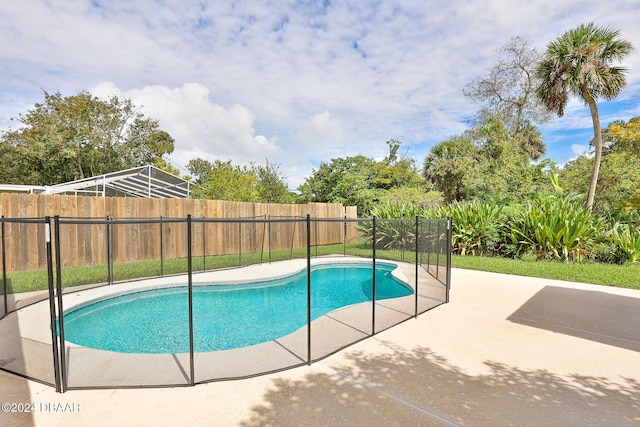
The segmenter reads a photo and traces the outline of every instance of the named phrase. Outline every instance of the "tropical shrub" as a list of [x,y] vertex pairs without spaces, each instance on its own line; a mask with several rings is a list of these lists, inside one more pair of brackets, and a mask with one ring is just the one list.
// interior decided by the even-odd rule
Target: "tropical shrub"
[[[376,223],[375,244],[376,248],[383,249],[410,249],[415,247],[415,222],[408,220],[410,219],[423,216],[423,209],[418,206],[411,204],[401,204],[390,203],[377,206],[371,209],[371,216],[379,220]],[[359,225],[359,229],[365,236],[365,243],[370,244],[374,238],[373,233],[373,221],[365,221]]]
[[619,214],[616,218],[609,217],[608,219],[612,229],[606,234],[607,241],[617,249],[616,253],[618,262],[629,262],[634,263],[640,261],[640,212],[634,211]]
[[370,210],[371,216],[381,219],[389,219],[412,218],[419,217],[424,215],[424,209],[414,204],[404,203],[388,203],[376,206]]
[[446,206],[441,206],[426,212],[427,216],[434,217],[452,217],[452,251],[461,255],[485,255],[493,252],[499,239],[500,220],[502,207],[496,204],[483,203],[478,201],[471,202],[456,202]]
[[513,216],[504,226],[504,236],[505,242],[517,246],[516,256],[530,251],[535,254],[537,258],[553,258],[565,261],[575,260],[580,261],[586,257],[590,249],[604,229],[604,221],[598,216],[592,213],[590,209],[584,206],[582,196],[572,194],[567,195],[559,194],[541,199],[528,202],[524,209]]
[[611,240],[618,248],[623,255],[625,260],[634,263],[640,261],[640,228],[634,228],[632,224],[615,223],[611,233]]
[[618,264],[622,262],[623,256],[620,252],[620,249],[614,244],[609,241],[603,241],[595,244],[591,247],[589,255],[592,260],[602,263],[613,264]]
[[[390,203],[375,207],[371,212],[377,219],[375,246],[380,249],[391,249],[412,250],[415,246],[415,222],[400,219],[452,217],[452,252],[462,255],[496,255],[513,258],[552,259],[565,262],[589,259],[607,263],[640,262],[640,213],[636,211],[602,216],[584,207],[584,196],[576,194],[567,194],[557,185],[555,195],[536,197],[515,204],[505,205],[478,201],[468,202],[457,202],[447,205],[425,208],[409,203],[404,204]],[[432,242],[441,240],[447,229],[420,229],[421,237],[427,246]],[[367,239],[367,244],[372,242],[372,221],[366,221],[359,227]]]

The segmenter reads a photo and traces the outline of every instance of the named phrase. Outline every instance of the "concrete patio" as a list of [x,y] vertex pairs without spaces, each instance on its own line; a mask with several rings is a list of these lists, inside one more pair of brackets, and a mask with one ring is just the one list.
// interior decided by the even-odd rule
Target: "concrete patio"
[[0,371],[0,402],[32,402],[35,413],[0,413],[0,425],[36,426],[141,425],[281,426],[410,426],[449,425],[495,426],[510,425],[640,426],[640,291],[453,269],[451,302],[352,346],[313,365],[251,379],[211,383],[194,387],[73,391],[58,395],[53,389]]

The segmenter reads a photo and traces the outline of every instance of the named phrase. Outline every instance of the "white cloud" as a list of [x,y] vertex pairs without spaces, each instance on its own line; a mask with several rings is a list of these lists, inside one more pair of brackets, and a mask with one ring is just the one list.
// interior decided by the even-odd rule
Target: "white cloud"
[[248,163],[269,157],[278,150],[278,146],[263,135],[256,135],[254,127],[255,114],[244,106],[236,105],[226,108],[210,101],[209,96],[210,91],[199,83],[185,83],[181,88],[169,88],[165,86],[146,86],[142,88],[125,91],[120,90],[112,82],[102,82],[89,91],[95,95],[105,97],[115,94],[129,98],[149,116],[159,120],[161,128],[169,132],[176,141],[176,151],[171,157],[176,163],[184,165],[191,159],[200,157],[211,160],[216,159],[225,160],[230,159],[237,163]]
[[303,145],[313,145],[321,147],[325,150],[341,147],[344,142],[344,133],[341,126],[337,120],[331,117],[331,114],[326,110],[325,112],[314,115],[303,123],[301,129],[297,132],[296,137]]

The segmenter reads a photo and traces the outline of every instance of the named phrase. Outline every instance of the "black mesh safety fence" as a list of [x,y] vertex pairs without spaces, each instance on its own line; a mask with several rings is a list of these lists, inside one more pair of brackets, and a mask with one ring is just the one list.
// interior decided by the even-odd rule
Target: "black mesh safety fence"
[[226,243],[222,255],[210,256],[208,263],[213,269],[193,275],[193,311],[194,383],[200,383],[224,379],[242,378],[299,366],[307,362],[307,319],[306,274],[309,245],[306,219],[289,217],[259,217],[235,221],[208,219],[197,219],[193,221],[215,231]]
[[407,218],[403,219],[280,217],[271,215],[247,218],[224,219],[189,216],[182,218],[0,218],[0,369],[51,385],[61,392],[74,389],[186,386],[221,380],[245,378],[312,363],[448,301],[451,275],[451,219]]
[[[188,254],[183,252],[188,230],[186,219],[165,218],[129,219],[90,219],[84,220],[59,218],[54,226],[59,228],[58,248],[62,256],[58,269],[58,291],[62,296],[58,316],[63,385],[65,389],[167,386],[189,385],[189,343],[187,286]],[[73,260],[65,261],[64,253],[74,254],[74,241],[92,242],[86,246],[86,260],[81,267]],[[142,307],[150,301],[164,301],[166,305],[146,311]],[[77,237],[91,232],[91,239],[81,239]],[[175,346],[166,352],[162,343]]]
[[[338,219],[332,221],[319,219],[313,222],[316,229],[331,227],[337,232],[342,227],[342,238],[349,243],[332,247],[317,247],[314,252],[319,256],[311,272],[311,293],[310,304],[311,308],[310,341],[311,345],[310,360],[319,360],[369,336],[374,333],[373,272],[373,265],[371,261],[375,253],[371,237],[373,219],[350,219],[342,222]],[[349,236],[357,233],[358,238],[350,241]]]
[[419,261],[418,275],[423,283],[417,294],[418,298],[417,313],[422,313],[441,304],[449,301],[449,291],[451,283],[451,252],[452,226],[450,217],[441,219],[418,219],[418,241],[417,250]]
[[[0,265],[2,269],[0,279],[1,301],[0,316],[0,369],[14,373],[23,377],[55,387],[60,391],[57,341],[52,326],[55,322],[55,311],[52,240],[50,222],[48,218],[0,218]],[[23,271],[15,271],[16,260],[20,257],[30,259],[28,266],[33,270]]]

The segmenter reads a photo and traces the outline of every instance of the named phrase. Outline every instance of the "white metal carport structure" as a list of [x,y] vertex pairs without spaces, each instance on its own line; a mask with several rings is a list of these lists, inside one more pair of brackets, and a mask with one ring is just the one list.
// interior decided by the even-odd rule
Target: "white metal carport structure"
[[43,194],[68,194],[79,195],[132,197],[151,198],[189,198],[193,183],[151,165],[147,165],[129,169],[50,186],[2,186],[0,190],[9,191],[16,191]]

